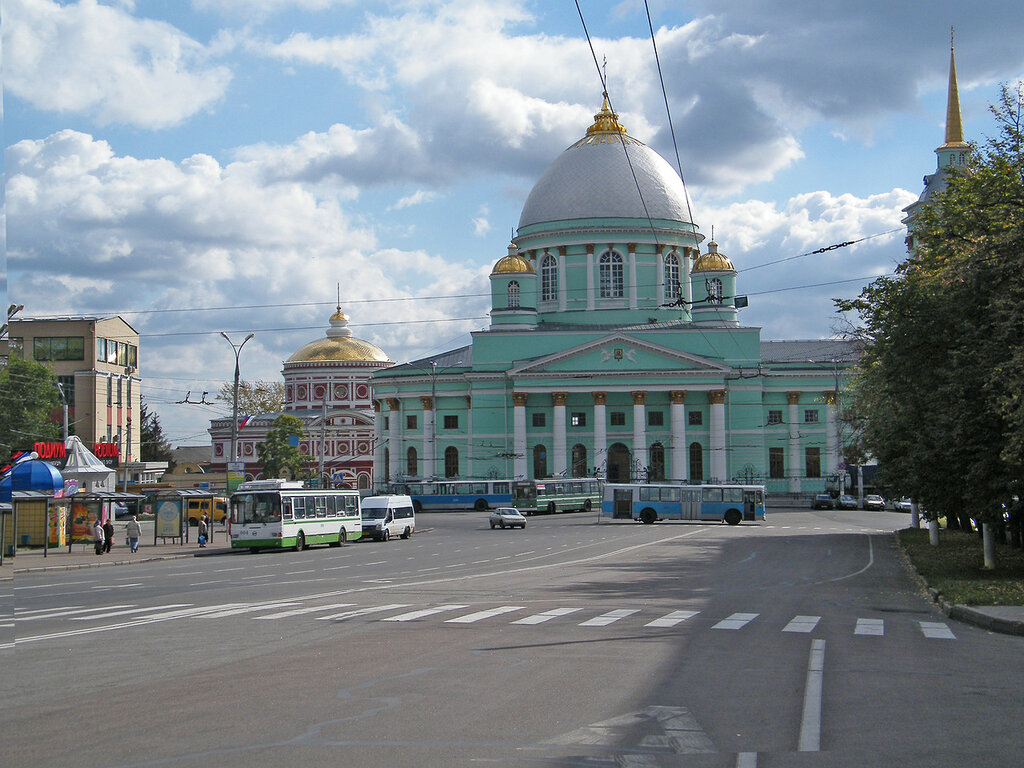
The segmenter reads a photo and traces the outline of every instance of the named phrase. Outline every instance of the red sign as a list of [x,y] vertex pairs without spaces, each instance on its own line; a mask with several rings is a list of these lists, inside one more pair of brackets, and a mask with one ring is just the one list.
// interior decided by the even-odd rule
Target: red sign
[[99,443],[95,443],[92,449],[93,454],[99,459],[110,458],[117,459],[119,456],[119,446],[115,443],[111,443],[101,442]]
[[66,449],[63,442],[36,442],[33,447],[33,451],[38,454],[38,457],[43,460],[51,461],[55,459],[66,459]]

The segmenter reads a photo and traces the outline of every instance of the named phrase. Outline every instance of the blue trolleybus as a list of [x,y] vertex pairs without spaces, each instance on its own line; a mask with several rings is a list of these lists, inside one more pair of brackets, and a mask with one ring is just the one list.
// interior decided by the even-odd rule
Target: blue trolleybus
[[482,511],[499,506],[511,506],[512,496],[512,480],[482,480],[462,481],[440,480],[438,481],[414,481],[389,484],[388,494],[410,495],[416,512],[442,510],[446,511],[461,510],[473,510]]
[[760,485],[708,484],[697,485],[627,483],[605,485],[602,503],[602,518],[632,520],[650,524],[660,520],[683,520],[721,522],[737,525],[744,521],[756,522],[765,520],[765,487]]

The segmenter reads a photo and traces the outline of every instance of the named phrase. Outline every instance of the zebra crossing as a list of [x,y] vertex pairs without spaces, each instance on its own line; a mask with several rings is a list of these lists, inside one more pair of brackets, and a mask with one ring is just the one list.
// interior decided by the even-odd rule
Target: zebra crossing
[[[585,630],[603,628],[626,624],[645,630],[663,630],[697,625],[710,631],[737,632],[770,621],[757,612],[741,612],[715,616],[696,610],[653,611],[649,608],[617,608],[596,612],[586,606],[559,606],[536,612],[521,604],[484,605],[467,603],[447,603],[432,605],[401,603],[362,605],[352,602],[330,602],[308,605],[301,598],[249,603],[231,603],[208,606],[179,603],[142,607],[126,603],[91,609],[75,606],[19,612],[14,617],[14,625],[29,631],[31,622],[54,620],[69,626],[73,623],[83,629],[56,633],[50,637],[103,630],[102,624],[113,620],[112,629],[164,621],[186,619],[205,620],[240,617],[263,622],[306,620],[327,623],[357,620],[405,624],[433,621],[445,625],[484,625],[499,622],[518,627],[570,624]],[[885,636],[888,628],[905,626],[907,619],[859,617],[851,629],[853,637],[876,638]],[[780,632],[809,634],[829,624],[830,620],[823,616],[797,615],[786,621],[770,620]],[[927,639],[956,640],[956,636],[947,623],[910,619],[911,625]],[[849,629],[849,620],[843,619],[843,625]]]

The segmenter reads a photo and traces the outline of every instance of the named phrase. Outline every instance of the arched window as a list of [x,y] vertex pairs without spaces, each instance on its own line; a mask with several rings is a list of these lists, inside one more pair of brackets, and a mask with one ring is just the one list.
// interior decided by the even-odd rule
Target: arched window
[[723,296],[723,289],[721,280],[718,278],[712,278],[705,281],[707,290],[709,303],[714,304],[721,304]]
[[418,467],[417,452],[415,447],[410,446],[407,451],[407,462],[406,475],[414,477],[418,475]]
[[557,299],[558,289],[557,259],[548,253],[541,262],[541,301],[553,301]]
[[548,477],[546,455],[546,448],[542,445],[536,445],[533,449],[533,474],[534,478],[543,478]]
[[571,467],[572,477],[587,477],[587,454],[586,447],[580,443],[573,446],[571,453]]
[[688,480],[692,483],[698,483],[703,481],[704,474],[703,471],[703,456],[701,444],[698,442],[693,442],[689,447],[689,454],[690,472]]
[[599,282],[601,298],[621,298],[623,294],[623,261],[621,255],[613,251],[609,251],[602,254],[599,261]]
[[653,443],[649,449],[649,456],[648,479],[651,482],[665,480],[665,454],[663,445],[660,443]]
[[520,286],[518,281],[509,281],[507,288],[507,308],[520,308]]
[[681,295],[679,260],[673,252],[665,257],[664,268],[665,298],[668,300],[678,299]]
[[458,450],[455,446],[450,446],[445,449],[444,456],[444,469],[446,478],[453,478],[458,476],[459,472],[459,457]]
[[390,481],[390,451],[388,447],[385,447],[383,457],[382,479],[386,482]]

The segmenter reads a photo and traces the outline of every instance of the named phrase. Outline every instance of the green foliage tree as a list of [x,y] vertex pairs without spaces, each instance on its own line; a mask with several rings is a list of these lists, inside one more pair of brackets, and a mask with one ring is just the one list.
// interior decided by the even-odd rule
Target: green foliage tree
[[55,375],[43,364],[12,354],[6,366],[0,366],[0,450],[6,458],[13,450],[30,450],[34,442],[61,440],[61,425],[54,417],[54,412],[62,406]]
[[141,441],[142,461],[169,461],[169,469],[173,470],[173,450],[163,431],[157,414],[149,409],[144,399],[141,405]]
[[[246,416],[276,413],[282,411],[284,406],[284,383],[258,380],[253,382],[240,380],[238,395],[238,410],[239,416]],[[216,398],[233,406],[234,388],[233,382],[229,382],[222,385]]]
[[859,314],[865,346],[860,375],[849,391],[853,410],[864,418],[863,447],[880,461],[883,482],[896,492],[914,497],[935,513],[945,513],[949,525],[969,526],[971,517],[994,523],[1001,519],[1003,505],[1024,468],[1024,346],[1024,269],[1024,134],[1021,120],[1024,92],[1003,87],[1000,101],[991,109],[999,127],[998,135],[973,152],[969,164],[950,175],[947,189],[923,208],[914,228],[915,250],[898,268],[896,277],[883,277],[868,285],[857,299],[837,302],[839,309]]
[[276,418],[267,434],[266,439],[257,445],[258,458],[263,467],[264,476],[269,478],[304,479],[309,475],[308,465],[309,459],[297,446],[291,445],[304,437],[303,423],[298,417],[283,414]]

